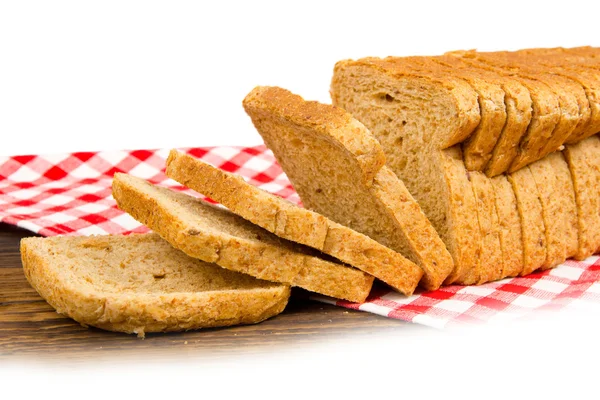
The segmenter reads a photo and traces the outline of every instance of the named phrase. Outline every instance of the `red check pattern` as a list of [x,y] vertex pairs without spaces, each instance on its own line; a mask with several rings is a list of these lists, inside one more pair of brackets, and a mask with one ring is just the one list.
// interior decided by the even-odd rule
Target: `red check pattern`
[[[164,166],[169,150],[137,150],[133,151],[84,152],[71,154],[33,155],[0,158],[0,221],[18,226],[46,236],[66,235],[115,234],[148,231],[145,227],[118,209],[111,193],[112,176],[117,172],[125,172],[176,190],[195,194],[164,175]],[[579,301],[600,301],[600,258],[595,256],[581,262],[570,260],[554,269],[524,277],[508,279],[479,286],[449,286],[436,291],[418,293],[409,297],[398,294],[383,285],[375,286],[366,303],[356,304],[315,295],[310,298],[328,303],[440,328],[454,324],[479,322],[498,323],[520,318],[535,310],[557,309]],[[182,149],[188,153],[225,170],[242,175],[252,184],[299,204],[300,200],[269,150],[262,146],[250,147],[219,147]]]

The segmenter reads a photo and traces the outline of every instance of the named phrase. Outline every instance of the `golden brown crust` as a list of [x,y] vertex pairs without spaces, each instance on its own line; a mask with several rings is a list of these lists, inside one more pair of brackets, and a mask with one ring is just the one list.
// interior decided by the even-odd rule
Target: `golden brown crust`
[[[147,332],[158,332],[179,331],[212,327],[257,323],[280,313],[285,307],[290,294],[289,287],[282,285],[258,285],[254,288],[247,286],[232,290],[197,292],[157,292],[149,293],[106,290],[100,285],[89,288],[77,283],[77,279],[84,279],[83,272],[70,275],[64,270],[65,266],[55,262],[55,253],[47,243],[64,243],[77,241],[82,238],[70,237],[59,237],[55,238],[26,238],[21,241],[21,253],[24,272],[29,282],[40,295],[61,314],[65,314],[85,326],[93,326],[107,330],[137,334],[142,336]],[[128,241],[146,238],[150,240],[161,240],[154,234],[109,237],[111,241]],[[162,249],[165,259],[169,258],[169,249]],[[219,269],[213,269],[218,275]],[[73,246],[76,252],[77,243]],[[129,256],[123,253],[123,258]]]
[[[399,254],[368,237],[351,229],[336,223],[313,211],[301,208],[285,200],[246,183],[241,177],[221,170],[191,156],[172,150],[167,161],[167,176],[219,202],[238,215],[283,238],[315,248],[374,276],[393,286],[411,279],[405,272],[415,270],[414,264]],[[443,280],[438,277],[437,288]]]
[[152,185],[140,179],[122,174],[115,174],[113,182],[113,195],[119,207],[158,233],[172,245],[189,255],[207,262],[213,262],[225,268],[253,276],[257,278],[296,286],[329,296],[356,302],[363,302],[368,295],[374,278],[361,271],[344,265],[319,258],[316,253],[307,248],[280,239],[268,232],[223,209],[219,209],[199,199]]

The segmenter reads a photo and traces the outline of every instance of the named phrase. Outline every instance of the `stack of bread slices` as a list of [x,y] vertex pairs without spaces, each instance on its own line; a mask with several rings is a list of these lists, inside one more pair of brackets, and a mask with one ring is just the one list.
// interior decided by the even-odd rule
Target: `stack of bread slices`
[[476,284],[551,268],[571,257],[582,260],[600,249],[600,205],[599,201],[600,159],[600,48],[583,47],[570,49],[532,49],[513,52],[491,52],[460,51],[432,57],[391,57],[341,61],[336,65],[331,87],[333,103],[347,110],[368,127],[380,142],[386,154],[388,165],[407,186],[452,253],[455,267],[444,283]]
[[253,186],[240,177],[210,165],[187,154],[172,150],[166,163],[167,176],[222,205],[218,206],[122,173],[114,175],[113,194],[118,206],[154,232],[145,235],[80,237],[28,238],[22,241],[23,266],[31,285],[56,309],[83,324],[111,330],[137,333],[193,329],[258,322],[280,313],[287,303],[291,286],[353,302],[364,302],[375,278],[408,296],[418,287],[432,291],[444,284],[477,284],[550,268],[570,257],[581,259],[600,249],[600,206],[597,194],[600,177],[600,103],[596,92],[600,87],[600,52],[593,48],[541,49],[497,53],[455,52],[438,57],[372,58],[337,63],[331,89],[334,106],[307,101],[281,87],[257,87],[243,100],[245,110],[302,199],[305,209]]

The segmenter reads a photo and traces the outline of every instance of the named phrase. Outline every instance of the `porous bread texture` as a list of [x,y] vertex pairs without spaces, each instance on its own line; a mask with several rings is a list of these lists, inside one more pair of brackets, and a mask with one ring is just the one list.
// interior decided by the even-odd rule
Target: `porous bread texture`
[[[279,197],[253,186],[237,175],[221,170],[187,154],[172,150],[169,155],[166,165],[167,176],[200,193],[222,204],[234,213],[282,238],[312,247],[383,280],[395,279],[388,277],[402,276],[404,270],[415,268],[414,264],[398,253],[382,245],[376,241],[347,227],[334,222],[322,215],[307,209],[302,208]],[[443,279],[439,279],[436,287],[429,287],[436,290]]]
[[[452,283],[463,276],[479,269],[482,238],[476,211],[476,201],[468,172],[464,167],[460,145],[443,150],[439,150],[454,141],[443,140],[450,138],[465,138],[479,123],[480,117],[476,94],[470,87],[449,85],[443,80],[425,79],[397,71],[392,65],[385,69],[382,59],[373,64],[370,58],[356,61],[342,61],[336,64],[331,90],[333,104],[345,109],[367,126],[379,141],[386,154],[387,164],[399,177],[419,204],[448,248],[454,260],[455,268],[444,283]],[[423,109],[423,104],[427,104],[427,113]]]
[[[247,274],[257,278],[301,287],[307,290],[333,297],[356,302],[363,302],[369,294],[373,281],[373,277],[361,271],[337,262],[325,260],[321,254],[309,248],[286,241],[228,211],[191,196],[153,185],[141,179],[124,174],[116,173],[113,182],[113,195],[121,209],[159,234],[172,245],[192,257],[217,264],[224,268]],[[407,288],[407,293],[413,292]]]
[[396,71],[400,71],[416,76],[425,77],[438,76],[452,83],[459,80],[466,82],[476,94],[480,112],[480,122],[472,133],[463,143],[462,147],[465,164],[468,170],[482,170],[490,158],[495,144],[502,132],[503,128],[507,123],[507,115],[505,103],[505,92],[497,82],[488,79],[473,68],[469,69],[453,68],[443,63],[435,62],[433,57],[389,57],[384,60],[388,65],[393,65]]
[[21,253],[24,272],[31,285],[58,312],[68,316],[85,326],[94,326],[106,330],[138,334],[142,338],[146,332],[164,332],[257,323],[280,313],[286,306],[290,293],[288,286],[263,281],[192,258],[175,249],[155,233],[124,236],[120,235],[81,237],[24,238],[21,242]]
[[597,249],[597,242],[600,237],[600,229],[599,200],[598,191],[596,187],[596,176],[592,172],[594,168],[591,161],[596,155],[593,149],[592,142],[599,139],[595,136],[591,136],[575,144],[566,145],[563,153],[567,162],[570,171],[574,189],[577,212],[578,230],[578,250],[574,257],[579,260],[585,259],[594,253]]
[[[244,107],[266,144],[273,152],[307,208],[314,210],[339,223],[354,229],[403,254],[421,267],[424,272],[423,286],[427,288],[437,288],[453,268],[452,259],[438,235],[402,182],[385,165],[385,156],[379,144],[365,127],[343,110],[332,106],[304,100],[284,89],[273,87],[257,87],[244,100]],[[420,277],[416,271],[411,271],[412,283],[416,285]]]

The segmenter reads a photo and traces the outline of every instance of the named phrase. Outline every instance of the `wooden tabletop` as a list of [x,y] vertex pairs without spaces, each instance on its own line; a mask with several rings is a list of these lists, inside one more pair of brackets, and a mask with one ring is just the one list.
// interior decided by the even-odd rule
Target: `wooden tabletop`
[[29,285],[23,273],[19,253],[19,240],[33,233],[0,223],[0,358],[19,356],[38,358],[43,357],[70,357],[81,358],[110,354],[173,354],[181,351],[217,355],[238,352],[266,352],[278,345],[297,345],[334,340],[344,335],[366,335],[392,329],[398,330],[398,335],[408,329],[417,329],[414,325],[368,313],[350,310],[315,302],[293,295],[285,311],[280,315],[256,325],[203,330],[181,333],[159,334],[147,334],[145,339],[139,339],[134,335],[109,332],[93,328],[85,328],[74,321],[55,312]]

